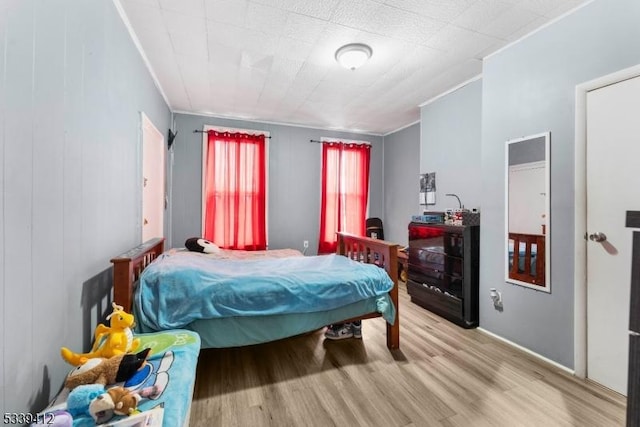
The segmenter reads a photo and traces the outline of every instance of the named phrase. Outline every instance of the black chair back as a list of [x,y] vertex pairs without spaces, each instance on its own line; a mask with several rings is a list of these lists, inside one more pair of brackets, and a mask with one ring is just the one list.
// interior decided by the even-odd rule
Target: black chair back
[[373,217],[375,218],[370,218],[366,219],[366,233],[367,237],[378,238],[376,239],[384,240],[383,221],[379,218]]

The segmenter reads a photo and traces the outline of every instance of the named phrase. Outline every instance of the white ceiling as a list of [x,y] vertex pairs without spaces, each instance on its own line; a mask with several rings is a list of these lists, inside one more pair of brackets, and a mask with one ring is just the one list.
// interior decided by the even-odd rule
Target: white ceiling
[[[160,86],[174,111],[378,134],[385,134],[420,120],[418,105],[482,73],[482,58],[587,1],[583,0],[119,0],[122,5]],[[373,56],[368,63],[354,71],[344,69],[335,62],[334,53],[341,45],[354,42],[365,43],[373,48]]]

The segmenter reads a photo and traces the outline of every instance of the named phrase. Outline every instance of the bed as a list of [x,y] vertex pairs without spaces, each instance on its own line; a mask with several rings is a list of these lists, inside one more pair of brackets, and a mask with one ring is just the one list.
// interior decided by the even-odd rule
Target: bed
[[545,236],[541,235],[514,233],[509,233],[509,257],[508,261],[509,265],[508,276],[509,278],[541,287],[545,287]]
[[[180,270],[178,259],[186,257],[184,251],[164,250],[164,239],[153,239],[113,259],[114,301],[136,314],[138,332],[147,333],[168,328],[187,329],[199,333],[202,348],[234,347],[261,343],[289,337],[312,331],[333,323],[378,317],[384,317],[387,322],[387,348],[399,349],[399,334],[397,260],[398,244],[339,232],[337,253],[319,257],[289,256],[272,259],[266,253],[263,260],[232,260],[226,263],[216,259],[216,272],[234,278],[246,270],[260,278],[260,290],[271,274],[260,272],[273,262],[286,274],[275,279],[276,287],[279,279],[283,284],[298,279],[305,285],[309,276],[304,272],[317,258],[320,263],[314,275],[339,276],[340,282],[320,288],[302,286],[298,282],[294,300],[286,298],[284,306],[272,287],[265,291],[255,290],[250,297],[235,298],[250,301],[250,307],[240,307],[210,303],[211,298],[203,297],[201,286],[193,282],[199,273],[187,272],[193,285],[185,286],[174,277],[162,276],[162,270]],[[211,261],[201,256],[188,262],[199,267]],[[186,309],[181,305],[197,301],[196,314],[207,313],[196,318],[192,307]],[[311,301],[315,289],[321,289],[314,294],[323,294],[323,301]],[[235,287],[235,283],[225,282],[224,292]],[[367,275],[367,283],[353,282],[363,275]],[[178,298],[173,295],[176,290],[186,293]],[[375,264],[379,269],[362,264]],[[147,305],[153,299],[154,306]],[[354,288],[357,295],[350,294]]]

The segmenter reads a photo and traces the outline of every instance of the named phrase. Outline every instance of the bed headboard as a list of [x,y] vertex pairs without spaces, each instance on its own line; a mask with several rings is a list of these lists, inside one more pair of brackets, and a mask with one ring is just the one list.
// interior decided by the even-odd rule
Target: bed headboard
[[133,298],[134,285],[144,268],[162,253],[164,249],[165,238],[153,238],[110,260],[113,264],[114,302],[123,307],[125,311],[131,313]]

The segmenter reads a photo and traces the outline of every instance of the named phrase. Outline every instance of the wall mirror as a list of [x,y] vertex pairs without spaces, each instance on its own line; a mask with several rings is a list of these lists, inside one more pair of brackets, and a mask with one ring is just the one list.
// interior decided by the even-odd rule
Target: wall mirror
[[506,144],[506,224],[506,281],[515,284],[550,293],[550,252],[549,248],[550,226],[550,177],[549,156],[550,132],[509,140]]

